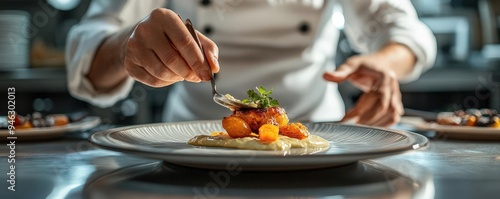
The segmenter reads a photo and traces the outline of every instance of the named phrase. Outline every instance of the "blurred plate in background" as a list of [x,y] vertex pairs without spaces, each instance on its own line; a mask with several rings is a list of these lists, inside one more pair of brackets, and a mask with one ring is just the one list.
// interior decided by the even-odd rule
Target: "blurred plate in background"
[[87,130],[95,127],[101,123],[100,117],[94,116],[89,116],[84,118],[79,121],[67,124],[68,125],[61,126],[47,127],[37,128],[23,129],[15,130],[15,135],[9,135],[9,130],[4,129],[0,130],[0,136],[2,137],[15,136],[19,139],[27,140],[46,139],[55,138],[63,136],[65,133],[70,132]]
[[425,122],[422,118],[418,117],[403,117],[400,123],[411,126],[417,130],[424,131],[434,131],[439,134],[436,136],[442,139],[448,138],[455,139],[483,140],[500,140],[500,128],[488,127],[483,127],[461,126],[442,125],[432,122]]

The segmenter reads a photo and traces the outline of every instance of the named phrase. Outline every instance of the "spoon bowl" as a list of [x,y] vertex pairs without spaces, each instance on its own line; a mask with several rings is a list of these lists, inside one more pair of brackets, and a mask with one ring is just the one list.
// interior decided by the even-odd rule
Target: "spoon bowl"
[[[233,111],[241,109],[254,109],[259,107],[256,105],[252,105],[243,103],[239,100],[237,100],[233,98],[229,98],[225,95],[221,95],[221,94],[217,92],[216,87],[215,79],[212,70],[210,70],[211,76],[211,82],[213,99],[216,103],[229,109]],[[185,24],[187,28],[199,47],[206,61],[206,56],[204,53],[203,48],[194,28],[193,27],[192,22],[188,19],[186,19]]]

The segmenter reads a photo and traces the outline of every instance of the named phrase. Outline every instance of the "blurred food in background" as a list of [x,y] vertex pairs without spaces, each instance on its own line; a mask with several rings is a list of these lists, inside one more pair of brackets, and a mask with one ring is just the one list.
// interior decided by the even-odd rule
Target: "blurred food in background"
[[64,51],[59,49],[57,49],[46,44],[42,39],[38,38],[33,41],[33,43],[31,49],[30,59],[31,67],[64,67]]

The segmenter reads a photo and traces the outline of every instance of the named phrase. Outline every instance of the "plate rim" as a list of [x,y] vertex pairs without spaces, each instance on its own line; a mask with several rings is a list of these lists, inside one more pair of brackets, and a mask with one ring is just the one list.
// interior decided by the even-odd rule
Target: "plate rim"
[[[334,122],[303,122],[309,124],[330,124],[340,126],[353,126],[351,127],[374,129],[390,132],[405,136],[412,141],[408,146],[394,147],[382,150],[361,152],[351,152],[340,154],[329,154],[319,153],[304,155],[288,155],[278,156],[281,158],[294,158],[307,156],[311,158],[318,157],[318,158],[331,157],[360,156],[368,156],[388,154],[395,154],[404,153],[410,151],[426,149],[430,144],[430,142],[425,136],[408,131],[361,125],[342,124]],[[133,154],[148,153],[149,156],[156,155],[174,157],[216,157],[221,158],[220,154],[183,154],[168,152],[148,151],[133,149],[133,148],[114,146],[103,141],[109,139],[107,135],[115,132],[144,127],[149,127],[167,125],[173,125],[208,122],[220,122],[220,120],[197,120],[195,121],[172,122],[162,123],[140,124],[103,130],[93,134],[88,139],[90,143],[98,147],[113,151],[126,152],[129,154]],[[245,154],[225,154],[224,158],[238,158],[247,157]],[[266,154],[258,154],[258,158],[262,159],[269,158],[276,158],[278,155]],[[258,150],[233,149],[240,151],[260,151]],[[104,138],[100,140],[98,137]]]

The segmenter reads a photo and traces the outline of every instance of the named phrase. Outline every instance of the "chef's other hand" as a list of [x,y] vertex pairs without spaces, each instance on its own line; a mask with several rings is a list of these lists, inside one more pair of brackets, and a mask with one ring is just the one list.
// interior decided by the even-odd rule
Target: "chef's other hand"
[[[202,34],[197,32],[199,38],[205,52],[201,52],[196,42],[189,32],[184,23],[177,14],[170,10],[162,8],[157,8],[150,13],[147,17],[137,24],[125,46],[124,66],[129,75],[138,81],[153,87],[163,87],[183,80],[193,82],[207,81],[211,79],[210,69],[214,72],[219,72],[218,58],[218,49],[215,43]],[[206,55],[206,61],[202,53]]]
[[397,76],[393,70],[389,66],[389,61],[384,57],[377,54],[355,56],[351,57],[334,72],[327,72],[322,76],[325,80],[339,83],[348,80],[355,86],[364,92],[356,103],[354,107],[347,112],[342,121],[355,121],[360,124],[379,126],[389,126],[398,122],[404,112],[401,97]]

